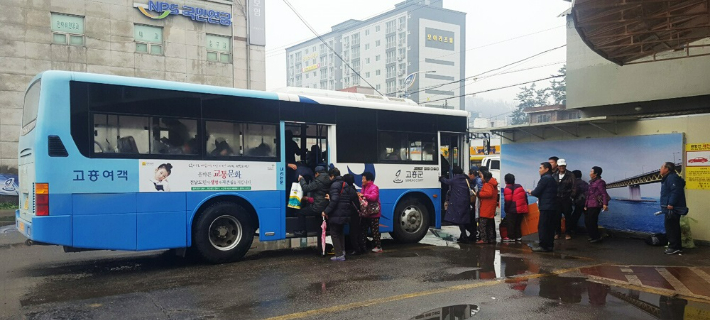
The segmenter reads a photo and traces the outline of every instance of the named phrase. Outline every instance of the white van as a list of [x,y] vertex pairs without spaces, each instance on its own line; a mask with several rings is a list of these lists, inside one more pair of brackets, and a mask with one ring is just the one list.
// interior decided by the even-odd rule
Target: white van
[[500,162],[500,155],[494,155],[492,156],[487,156],[483,158],[481,165],[487,167],[491,173],[493,178],[494,178],[498,181],[499,185],[503,183],[502,181],[501,183]]

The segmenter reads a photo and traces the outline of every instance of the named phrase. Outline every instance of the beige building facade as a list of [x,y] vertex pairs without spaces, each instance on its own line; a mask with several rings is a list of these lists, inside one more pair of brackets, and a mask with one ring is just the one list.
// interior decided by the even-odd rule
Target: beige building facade
[[1,2],[0,27],[0,173],[13,173],[17,167],[17,141],[19,136],[24,91],[33,77],[44,70],[64,70],[117,75],[261,90],[265,90],[265,57],[263,33],[264,0],[185,0],[163,1],[133,0],[5,0]]

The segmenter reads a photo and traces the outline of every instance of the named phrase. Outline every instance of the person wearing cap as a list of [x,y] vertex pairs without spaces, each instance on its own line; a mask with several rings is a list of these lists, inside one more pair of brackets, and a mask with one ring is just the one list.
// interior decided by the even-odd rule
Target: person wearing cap
[[297,214],[300,228],[301,229],[293,234],[298,237],[302,237],[307,235],[307,216],[317,216],[321,214],[328,205],[329,202],[326,197],[332,182],[324,166],[317,166],[315,169],[315,179],[308,184],[306,180],[301,174],[297,177],[303,191],[304,195],[308,194],[308,198],[312,198],[313,203],[300,209]]
[[565,230],[566,232],[565,239],[571,239],[571,230],[575,228],[572,224],[574,219],[572,218],[573,206],[573,198],[576,194],[576,179],[571,171],[566,170],[567,166],[565,159],[557,159],[557,173],[552,175],[558,183],[556,202],[557,208],[556,229],[555,239],[558,239],[561,235],[561,219],[563,215],[565,218]]

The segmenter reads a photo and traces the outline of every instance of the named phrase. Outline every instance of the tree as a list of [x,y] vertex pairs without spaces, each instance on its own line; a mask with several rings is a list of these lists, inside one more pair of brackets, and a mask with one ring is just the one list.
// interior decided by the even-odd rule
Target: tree
[[545,106],[550,104],[550,98],[552,98],[554,104],[562,105],[566,105],[566,84],[565,80],[566,74],[566,65],[558,70],[558,74],[562,74],[561,80],[553,79],[550,84],[550,87],[539,89],[537,89],[535,82],[531,85],[520,88],[521,91],[516,95],[516,99],[519,103],[511,115],[511,124],[516,125],[527,123],[528,118],[523,109]]
[[558,74],[564,75],[560,78],[558,78],[562,80],[553,79],[551,82],[550,92],[555,104],[560,105],[566,105],[566,64],[558,70]]
[[516,95],[516,99],[519,103],[511,116],[511,124],[516,125],[527,123],[527,114],[522,110],[528,108],[544,106],[549,104],[550,93],[548,88],[537,89],[535,82],[529,86],[522,87],[520,92]]

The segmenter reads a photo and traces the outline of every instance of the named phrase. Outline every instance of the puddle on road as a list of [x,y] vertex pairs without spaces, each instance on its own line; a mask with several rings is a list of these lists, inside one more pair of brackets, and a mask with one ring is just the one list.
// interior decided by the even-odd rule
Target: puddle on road
[[0,234],[6,234],[10,233],[14,231],[17,231],[17,229],[15,225],[10,225],[6,226],[0,227]]
[[478,313],[480,309],[477,305],[454,305],[430,310],[412,318],[409,320],[419,320],[442,319],[468,319],[474,317]]
[[352,278],[346,280],[332,281],[321,281],[312,283],[307,286],[307,292],[311,292],[319,294],[327,294],[332,293],[333,290],[339,290],[345,286],[355,284],[363,285],[363,282],[372,282],[387,281],[395,278],[391,275],[387,275],[385,274],[381,275],[371,275],[363,276]]
[[526,296],[537,296],[550,300],[537,311],[546,313],[555,308],[564,308],[569,305],[584,305],[599,308],[603,308],[630,316],[630,318],[674,319],[710,319],[710,304],[687,300],[676,296],[666,296],[594,282],[582,277],[565,277],[554,275],[550,275],[541,278],[528,280],[520,279],[506,279],[512,289],[519,291]]

